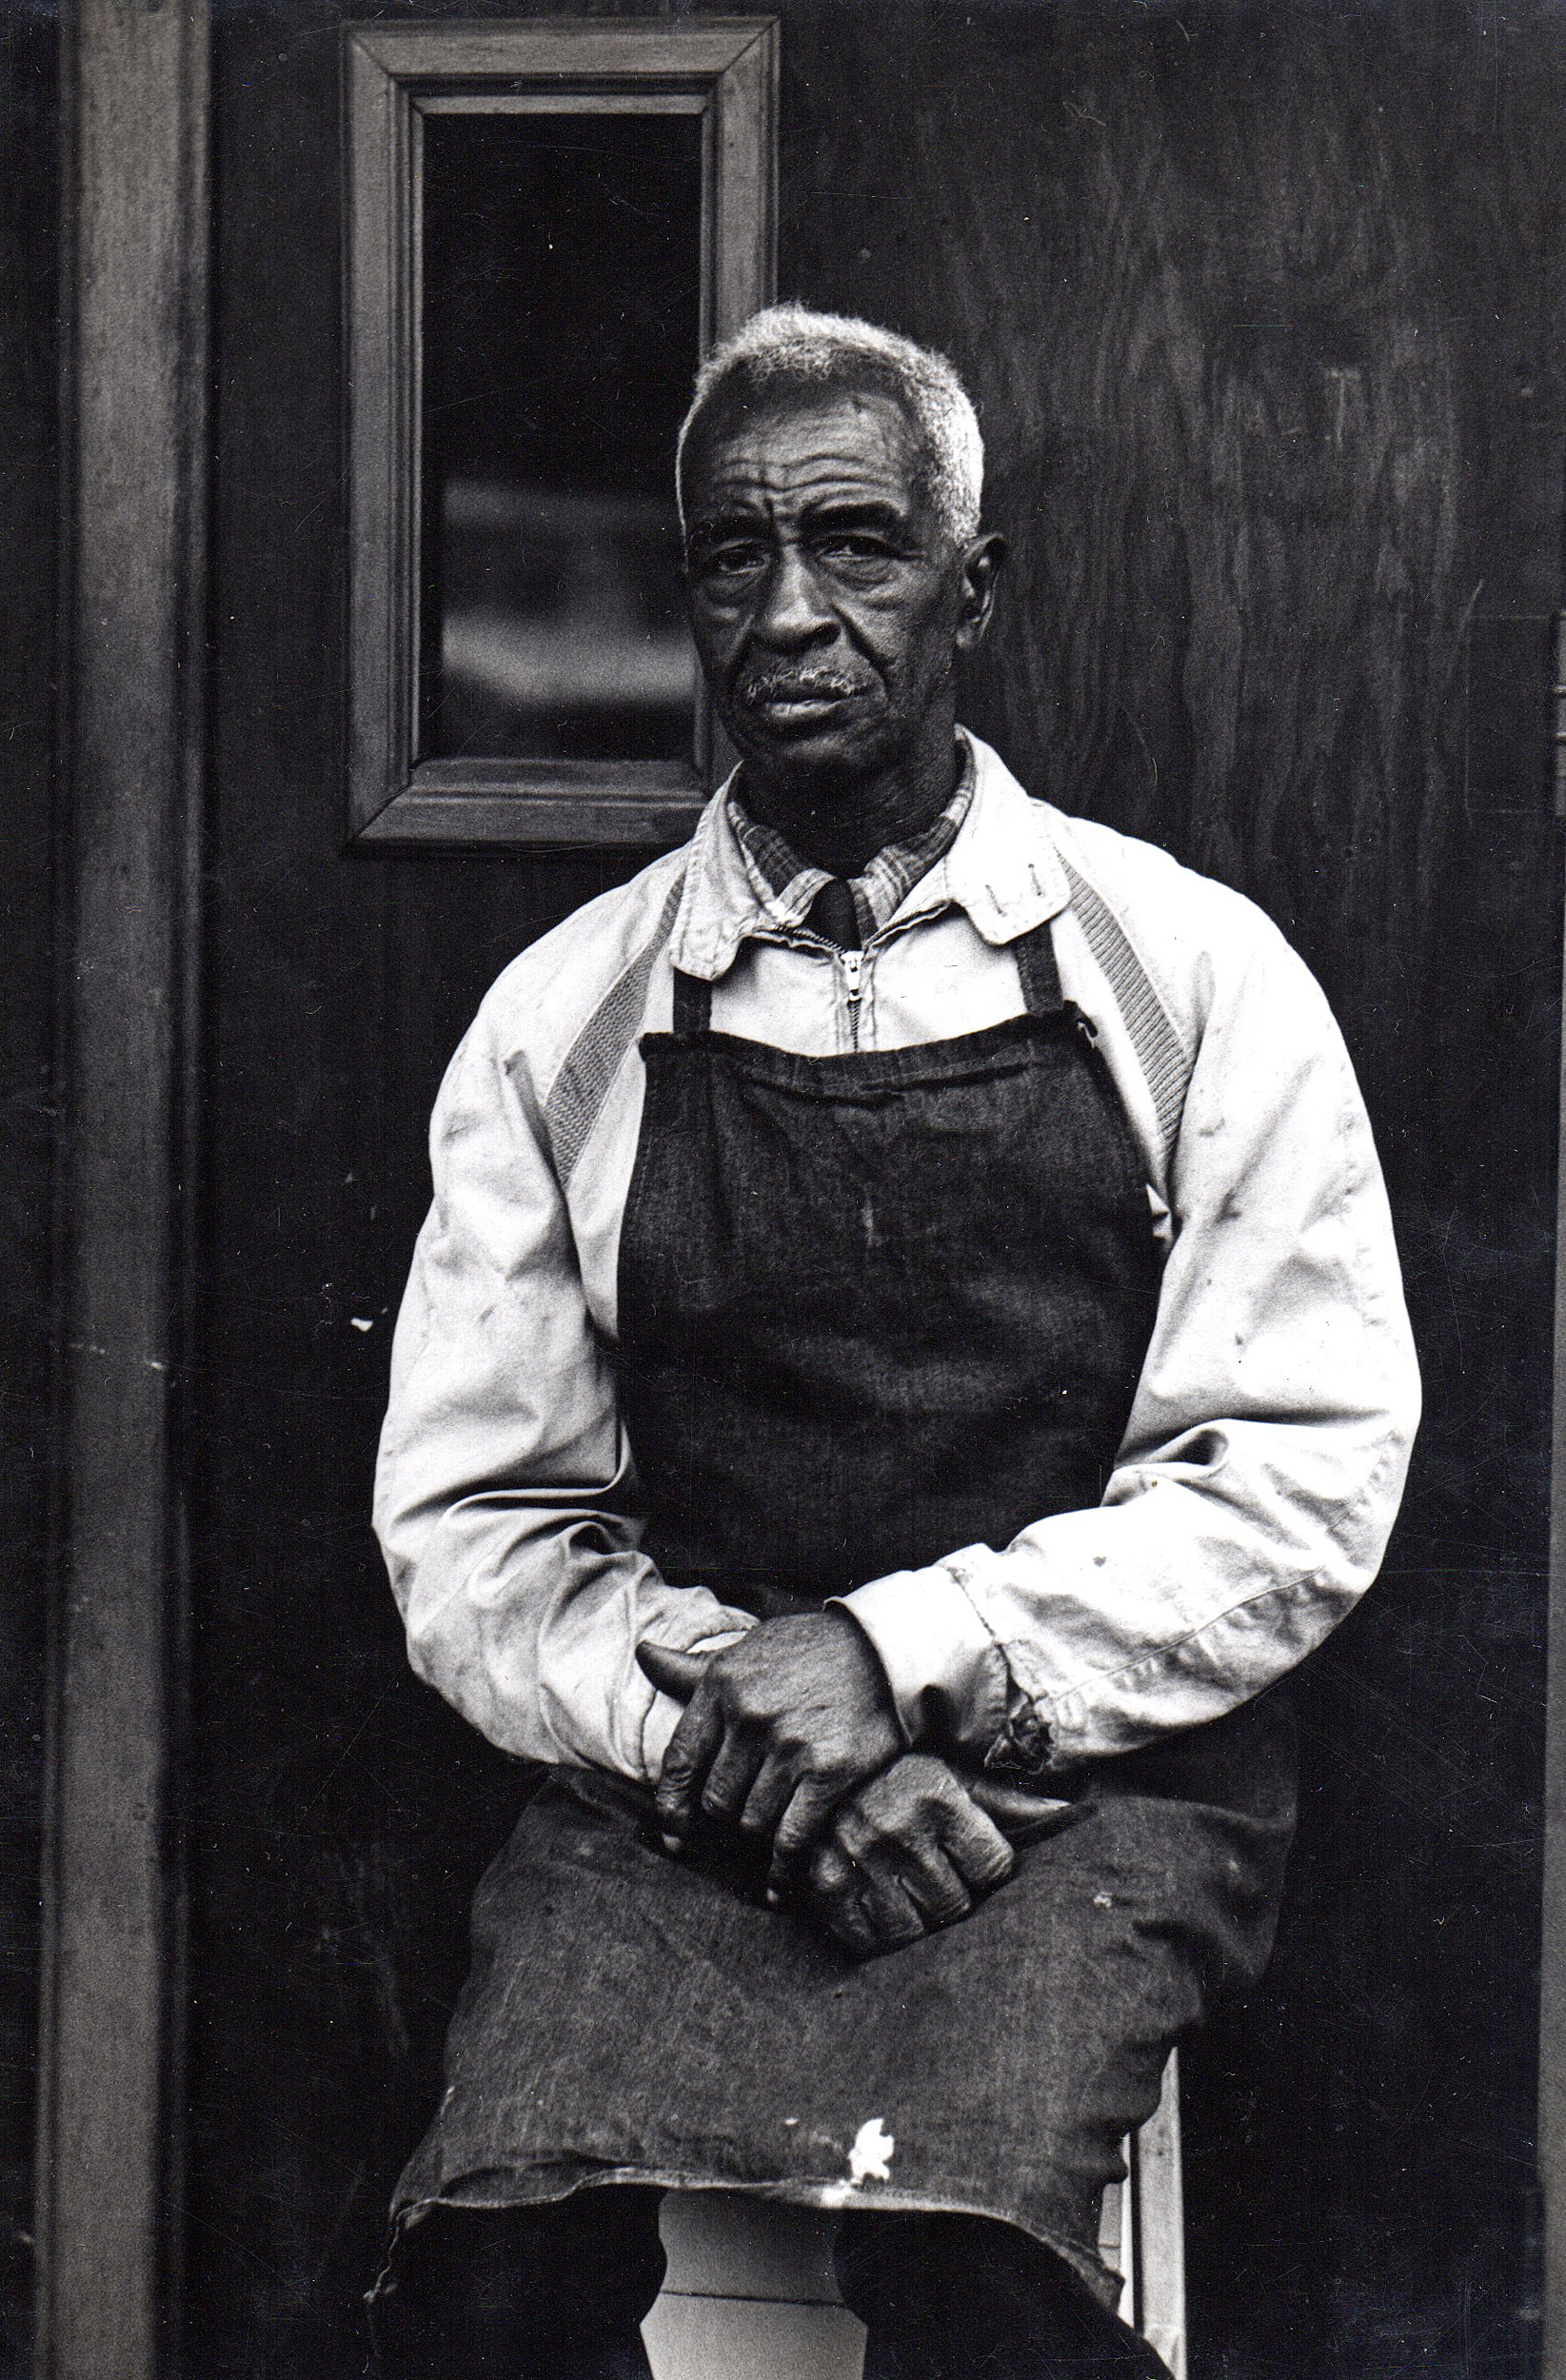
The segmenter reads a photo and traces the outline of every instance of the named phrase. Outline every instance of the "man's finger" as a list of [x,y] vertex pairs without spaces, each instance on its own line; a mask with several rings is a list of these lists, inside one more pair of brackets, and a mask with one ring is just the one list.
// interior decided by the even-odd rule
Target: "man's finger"
[[962,1778],[969,1795],[1013,1843],[1025,1843],[1052,1831],[1082,1806],[1077,1802],[1053,1798],[982,1775]]
[[918,1914],[921,1932],[952,1922],[968,1914],[973,1902],[969,1885],[937,1839],[933,1814],[920,1801],[875,1820],[857,1799],[836,1814],[831,1835],[868,1885],[871,1921],[888,1948],[912,1937],[906,1916],[909,1904]]
[[723,1714],[712,1696],[698,1694],[688,1704],[671,1736],[664,1755],[655,1798],[659,1818],[668,1835],[683,1836],[691,1824],[694,1808],[708,1768],[723,1740],[724,1731]]
[[887,1951],[904,1947],[923,1937],[929,1929],[924,1917],[902,1880],[860,1871],[858,1899],[877,1950]]
[[687,1703],[701,1680],[711,1656],[691,1654],[647,1641],[641,1641],[636,1648],[636,1657],[644,1674],[659,1690],[683,1703]]
[[1013,1851],[1004,1835],[972,1795],[961,1788],[942,1803],[938,1828],[942,1846],[967,1887],[985,1892],[1008,1877],[1015,1863]]
[[730,1726],[710,1766],[702,1794],[702,1808],[706,1815],[719,1820],[736,1820],[744,1808],[763,1759],[762,1744],[748,1739]]
[[853,1865],[829,1837],[816,1844],[810,1855],[807,1873],[809,1890],[822,1899],[831,1898],[843,1893],[854,1882]]
[[820,1835],[839,1796],[817,1778],[805,1778],[793,1795],[780,1819],[775,1836],[768,1890],[782,1892],[796,1862]]
[[860,1896],[860,1880],[851,1863],[830,1841],[818,1844],[811,1856],[808,1874],[808,1889],[815,1914],[845,1950],[858,1958],[868,1957],[879,1947]]
[[937,1846],[921,1844],[911,1847],[907,1862],[900,1876],[901,1887],[915,1906],[933,1926],[947,1926],[968,1915],[973,1905],[971,1893],[953,1864]]
[[773,1835],[796,1786],[796,1779],[792,1767],[773,1755],[763,1762],[752,1785],[740,1818],[740,1825],[746,1835],[758,1838]]

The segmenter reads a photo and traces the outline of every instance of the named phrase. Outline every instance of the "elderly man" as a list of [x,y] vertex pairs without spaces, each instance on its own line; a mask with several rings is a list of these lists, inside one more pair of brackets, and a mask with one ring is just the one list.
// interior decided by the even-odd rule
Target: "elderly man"
[[780,307],[759,316],[704,366],[682,439],[679,470],[693,632],[717,708],[743,759],[684,847],[582,910],[506,969],[451,1065],[432,1131],[436,1194],[399,1325],[377,1518],[417,1670],[539,1781],[474,1910],[474,1968],[448,2041],[448,2091],[406,2177],[378,2327],[392,2372],[592,2380],[646,2372],[637,2327],[659,2287],[658,2193],[713,2184],[842,2209],[837,2263],[877,2380],[1028,2380],[1163,2369],[1115,2317],[1095,2221],[1122,2138],[1152,2112],[1169,2045],[1268,1955],[1292,1815],[1290,1720],[1275,1687],[1373,1578],[1399,1495],[1417,1396],[1384,1193],[1348,1060],[1318,988],[1263,916],[1160,852],[1036,802],[956,719],[955,669],[987,629],[1004,547],[979,528],[982,450],[972,408],[946,363],[870,325]]

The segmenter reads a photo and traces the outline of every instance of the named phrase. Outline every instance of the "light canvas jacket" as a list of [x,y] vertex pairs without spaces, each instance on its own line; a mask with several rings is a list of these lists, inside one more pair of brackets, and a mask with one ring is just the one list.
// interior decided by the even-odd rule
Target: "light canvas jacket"
[[1030,799],[992,750],[972,737],[975,798],[954,844],[863,950],[857,1001],[841,956],[773,909],[740,850],[722,793],[704,810],[691,843],[580,910],[504,971],[451,1062],[432,1120],[434,1195],[397,1325],[375,1518],[417,1671],[500,1747],[532,1758],[654,1776],[678,1711],[644,1679],[633,1656],[644,1636],[688,1649],[752,1623],[702,1590],[667,1586],[640,1550],[636,1473],[615,1396],[617,1254],[644,1095],[638,1035],[670,1028],[673,966],[712,982],[714,1027],[809,1055],[917,1044],[990,1026],[1022,1010],[1013,944],[1049,919],[1064,993],[1090,1020],[1144,1156],[1151,1215],[1167,1250],[1157,1321],[1116,1468],[1100,1507],[1041,1518],[1006,1547],[955,1546],[930,1567],[863,1582],[844,1600],[878,1650],[910,1741],[938,1721],[980,1763],[1010,1749],[1020,1713],[1056,1772],[1218,1716],[1282,1676],[1325,1636],[1375,1577],[1401,1491],[1419,1396],[1389,1214],[1367,1120],[1339,1034],[1318,985],[1261,911],[1155,848]]

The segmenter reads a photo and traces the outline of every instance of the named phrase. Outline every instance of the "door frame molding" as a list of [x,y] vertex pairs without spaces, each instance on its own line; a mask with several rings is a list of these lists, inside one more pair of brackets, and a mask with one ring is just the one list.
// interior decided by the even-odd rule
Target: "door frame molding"
[[196,1135],[199,861],[204,793],[210,46],[207,0],[77,0],[62,30],[66,143],[62,228],[61,881],[70,906],[56,1016],[67,1098],[57,1188],[63,1322],[59,1369],[61,1460],[50,1677],[38,2172],[37,2370],[44,2380],[149,2380],[179,2362],[169,2344],[179,2241],[179,2086],[183,1973],[176,1776],[182,1731],[187,1547],[179,1444],[181,1386],[188,1356],[188,1243]]
[[1556,1227],[1549,1577],[1546,1620],[1547,1678],[1538,2067],[1538,2171],[1543,2214],[1543,2350],[1541,2380],[1566,2380],[1566,958],[1563,951],[1561,1062],[1556,1172]]

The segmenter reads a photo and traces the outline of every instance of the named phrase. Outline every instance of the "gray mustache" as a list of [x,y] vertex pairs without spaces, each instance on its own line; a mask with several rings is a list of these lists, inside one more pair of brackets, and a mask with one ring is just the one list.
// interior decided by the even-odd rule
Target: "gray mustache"
[[806,672],[775,670],[746,677],[738,688],[740,699],[750,704],[781,699],[821,699],[853,695],[862,689],[862,680],[842,671],[820,670]]

